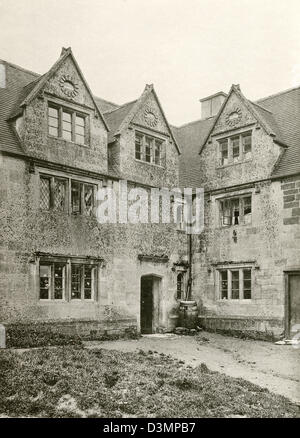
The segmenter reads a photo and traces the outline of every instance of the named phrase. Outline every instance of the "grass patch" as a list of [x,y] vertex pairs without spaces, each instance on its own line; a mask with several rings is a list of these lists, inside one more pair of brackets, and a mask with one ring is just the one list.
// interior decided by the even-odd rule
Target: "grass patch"
[[187,367],[178,361],[165,355],[159,355],[152,351],[146,354],[121,352],[104,350],[86,350],[79,345],[29,350],[22,353],[8,350],[0,351],[0,414],[11,416],[57,417],[225,417],[235,416],[256,417],[296,417],[299,409],[283,397],[275,395],[245,380],[231,378],[216,372],[212,372],[203,364],[195,369]]

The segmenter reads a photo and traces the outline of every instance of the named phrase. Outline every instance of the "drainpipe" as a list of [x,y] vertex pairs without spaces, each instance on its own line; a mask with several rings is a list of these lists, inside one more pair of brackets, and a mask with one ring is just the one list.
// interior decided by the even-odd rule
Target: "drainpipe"
[[189,301],[191,300],[192,296],[192,235],[191,233],[187,235],[188,241],[188,255],[189,265],[188,274],[187,293],[186,300]]

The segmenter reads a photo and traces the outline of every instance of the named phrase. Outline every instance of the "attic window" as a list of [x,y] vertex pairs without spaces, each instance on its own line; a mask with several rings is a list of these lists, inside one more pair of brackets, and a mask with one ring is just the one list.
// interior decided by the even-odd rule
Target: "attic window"
[[77,144],[83,145],[87,145],[88,141],[87,130],[87,125],[88,115],[79,113],[78,112],[55,104],[49,103],[48,108],[48,132],[50,136],[54,137],[61,138],[69,142],[73,142]]
[[141,161],[147,162],[147,163],[156,165],[163,166],[163,140],[144,134],[136,132],[135,137],[135,159]]
[[225,166],[231,164],[236,164],[248,160],[252,159],[252,131],[225,138],[218,140],[219,145],[219,149],[220,165]]

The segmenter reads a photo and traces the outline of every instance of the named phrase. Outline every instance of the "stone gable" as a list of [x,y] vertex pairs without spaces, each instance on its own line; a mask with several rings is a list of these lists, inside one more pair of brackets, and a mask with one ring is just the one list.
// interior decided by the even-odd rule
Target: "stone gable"
[[148,129],[152,129],[163,133],[169,136],[169,130],[165,122],[164,117],[161,111],[153,93],[150,94],[148,98],[144,104],[140,109],[134,118],[133,123],[143,126]]
[[256,118],[254,117],[239,96],[234,92],[233,92],[226,103],[220,116],[213,130],[212,134],[217,134],[221,132],[230,131],[234,129],[249,125],[257,122]]

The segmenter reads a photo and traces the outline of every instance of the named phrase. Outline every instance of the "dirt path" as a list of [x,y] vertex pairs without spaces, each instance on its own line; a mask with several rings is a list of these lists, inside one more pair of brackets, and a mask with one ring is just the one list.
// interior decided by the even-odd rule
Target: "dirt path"
[[97,342],[85,342],[86,348],[103,348],[129,352],[141,349],[145,351],[151,350],[160,353],[168,354],[185,361],[189,365],[196,366],[204,362],[211,370],[221,372],[233,377],[241,377],[269,390],[275,393],[283,395],[300,404],[300,349],[292,346],[282,346],[260,341],[245,340],[209,333],[203,332],[197,337],[169,335],[147,335],[138,340],[126,340]]

